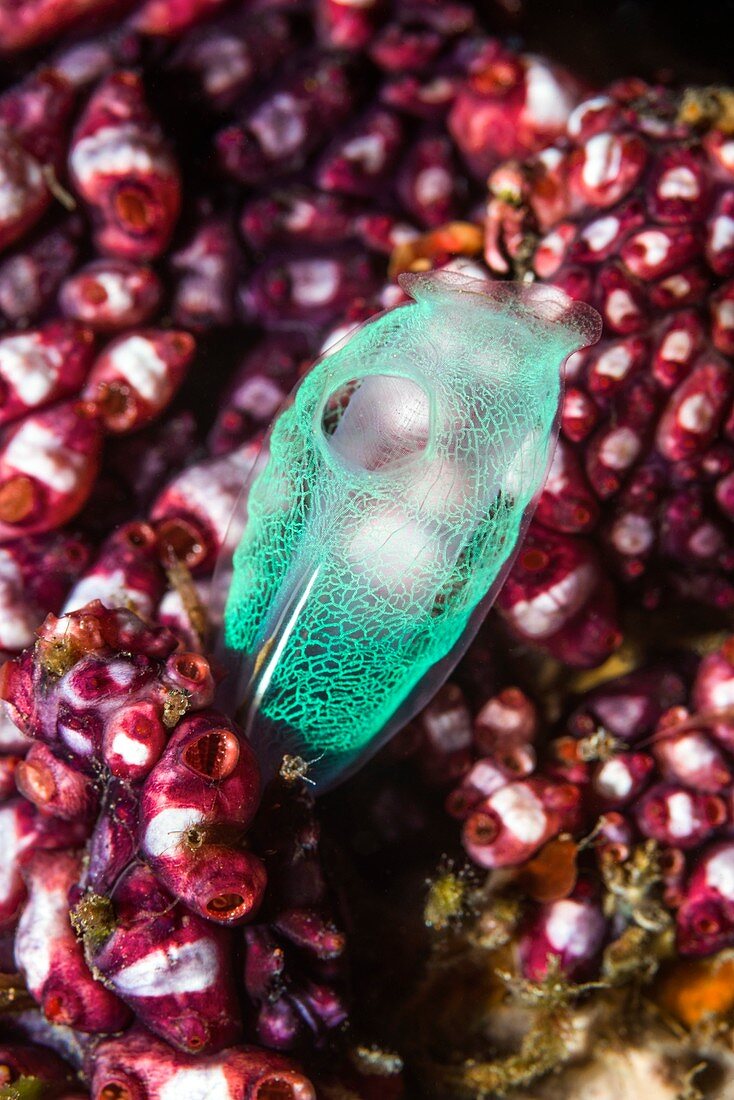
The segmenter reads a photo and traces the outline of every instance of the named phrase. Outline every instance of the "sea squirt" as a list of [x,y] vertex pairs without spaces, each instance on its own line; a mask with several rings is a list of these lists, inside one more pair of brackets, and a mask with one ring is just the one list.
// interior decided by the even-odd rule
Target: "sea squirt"
[[402,275],[401,284],[414,301],[374,317],[325,354],[306,375],[271,428],[266,455],[248,491],[243,534],[234,555],[224,615],[223,641],[232,669],[228,689],[266,770],[276,768],[286,753],[303,757],[319,792],[344,778],[426,702],[461,656],[501,586],[544,480],[556,436],[564,363],[570,354],[597,341],[602,323],[594,310],[553,288],[482,282],[454,272]]

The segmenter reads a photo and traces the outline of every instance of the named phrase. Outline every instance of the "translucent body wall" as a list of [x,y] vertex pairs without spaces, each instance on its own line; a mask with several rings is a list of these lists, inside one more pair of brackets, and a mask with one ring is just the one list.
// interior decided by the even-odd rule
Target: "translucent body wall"
[[234,558],[234,570],[225,613],[225,646],[243,657],[236,677],[241,720],[269,767],[288,752],[314,762],[312,773],[321,789],[339,779],[410,716],[448,674],[495,595],[543,480],[553,445],[561,388],[561,367],[568,354],[598,338],[598,315],[551,289],[484,283],[447,273],[403,277],[414,302],[376,317],[313,367],[271,429],[268,459],[250,488],[245,529]]

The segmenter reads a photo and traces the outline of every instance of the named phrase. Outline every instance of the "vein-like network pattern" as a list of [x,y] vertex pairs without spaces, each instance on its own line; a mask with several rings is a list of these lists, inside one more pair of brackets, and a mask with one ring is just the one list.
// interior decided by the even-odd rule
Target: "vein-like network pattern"
[[289,751],[317,761],[315,773],[322,784],[330,783],[409,714],[449,671],[447,656],[458,659],[460,642],[492,600],[502,571],[514,551],[530,504],[542,484],[553,440],[560,395],[560,367],[571,351],[593,341],[597,315],[550,290],[484,283],[445,273],[407,277],[405,284],[416,301],[366,323],[310,371],[271,430],[268,461],[250,488],[247,524],[234,559],[234,572],[225,615],[226,644],[246,656],[241,688],[244,721],[250,735],[272,760]]

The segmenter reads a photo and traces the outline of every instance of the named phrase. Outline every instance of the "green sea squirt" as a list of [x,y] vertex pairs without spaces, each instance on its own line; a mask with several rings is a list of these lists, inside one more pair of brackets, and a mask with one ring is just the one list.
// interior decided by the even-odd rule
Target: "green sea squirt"
[[486,282],[447,272],[401,276],[401,284],[414,300],[369,320],[323,356],[306,375],[271,428],[266,452],[247,494],[245,527],[234,557],[224,613],[223,642],[232,670],[227,681],[244,727],[267,770],[277,768],[285,753],[303,758],[319,791],[339,782],[423,706],[457,662],[497,594],[542,487],[557,432],[563,365],[569,354],[598,340],[601,324],[595,311],[552,288]]

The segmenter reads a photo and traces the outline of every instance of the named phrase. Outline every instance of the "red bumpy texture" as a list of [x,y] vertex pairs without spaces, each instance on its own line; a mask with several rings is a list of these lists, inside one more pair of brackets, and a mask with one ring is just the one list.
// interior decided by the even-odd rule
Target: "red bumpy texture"
[[[517,635],[540,643],[568,664],[591,665],[603,660],[617,640],[613,606],[597,571],[611,568],[622,591],[628,586],[646,608],[655,608],[666,590],[725,609],[734,605],[732,582],[734,444],[733,289],[734,141],[714,126],[689,124],[678,96],[629,80],[580,105],[570,117],[563,138],[531,160],[506,163],[492,174],[486,228],[486,260],[499,276],[526,271],[597,307],[604,320],[604,338],[594,349],[574,356],[567,369],[560,446],[531,532],[535,547],[554,561],[547,566],[524,552],[499,602]],[[586,560],[582,572],[569,572],[564,559]],[[601,551],[602,565],[588,547],[589,536]]]

